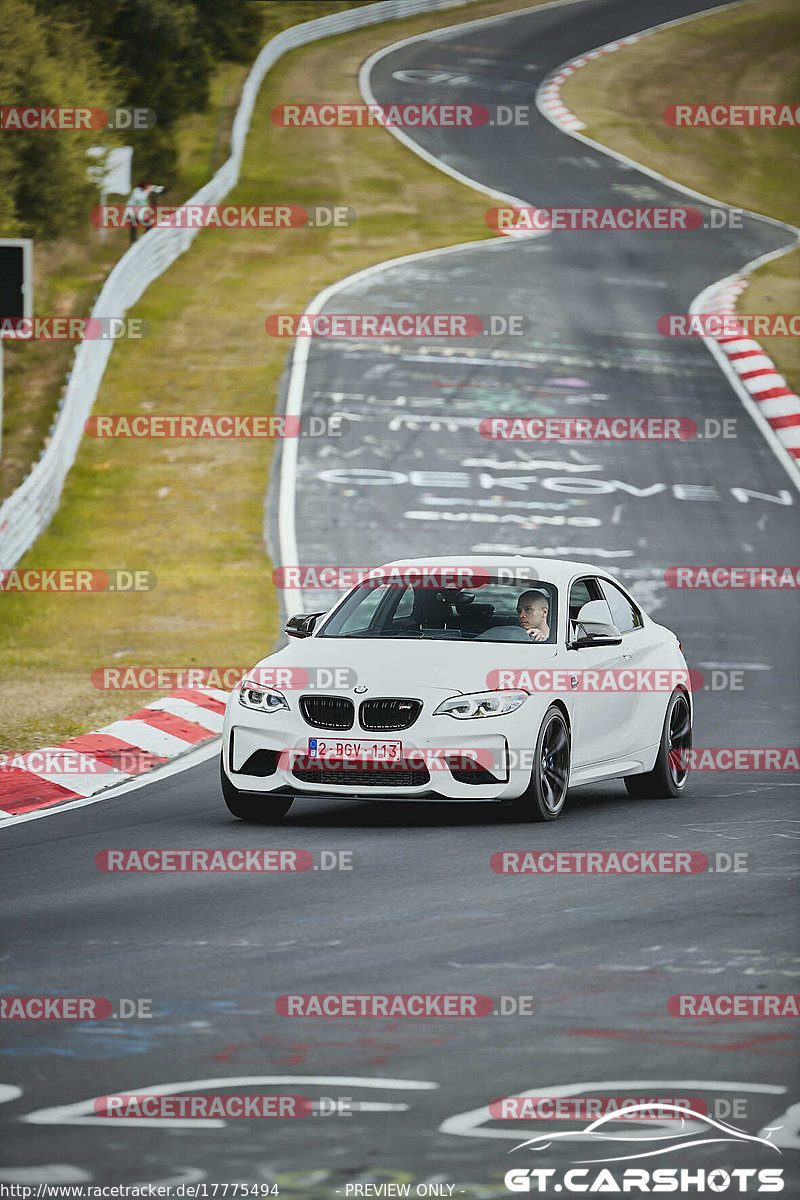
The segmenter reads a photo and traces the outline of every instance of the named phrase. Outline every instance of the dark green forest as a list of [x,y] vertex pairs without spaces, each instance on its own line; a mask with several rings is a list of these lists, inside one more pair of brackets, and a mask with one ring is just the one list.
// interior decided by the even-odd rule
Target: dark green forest
[[97,188],[86,177],[88,146],[132,144],[134,179],[151,179],[169,188],[175,180],[178,159],[177,128],[182,118],[208,108],[212,73],[220,62],[251,63],[264,41],[285,27],[365,0],[157,0],[0,0],[0,105],[10,107],[75,107],[108,108],[131,106],[155,110],[157,120],[154,128],[122,132],[81,130],[8,130],[0,133],[0,236],[28,236],[47,240],[67,236],[86,223],[86,213],[97,201]]

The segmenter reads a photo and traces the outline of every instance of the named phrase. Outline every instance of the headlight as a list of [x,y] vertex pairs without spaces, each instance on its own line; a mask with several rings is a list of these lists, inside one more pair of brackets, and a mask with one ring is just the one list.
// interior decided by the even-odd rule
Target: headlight
[[509,713],[520,707],[528,697],[528,692],[512,691],[489,691],[478,693],[452,697],[444,701],[438,706],[433,715],[445,714],[458,719],[495,716]]
[[261,686],[246,678],[242,682],[239,697],[239,703],[247,708],[265,712],[275,711],[282,708],[288,710],[289,706],[284,695],[275,689]]

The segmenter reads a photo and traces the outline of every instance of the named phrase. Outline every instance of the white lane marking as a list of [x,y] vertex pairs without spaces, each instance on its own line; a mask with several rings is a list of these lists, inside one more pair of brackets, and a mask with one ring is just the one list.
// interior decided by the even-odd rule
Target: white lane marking
[[0,1083],[0,1104],[10,1102],[18,1098],[23,1094],[22,1090],[19,1086]]
[[0,1181],[11,1184],[26,1185],[42,1183],[65,1184],[78,1184],[90,1181],[93,1176],[81,1168],[62,1163],[50,1163],[37,1166],[10,1168],[0,1168]]
[[[221,1077],[176,1082],[117,1090],[108,1095],[181,1095],[199,1091],[289,1084],[303,1086],[336,1086],[405,1090],[436,1090],[440,1084],[430,1081],[361,1077],[332,1076],[272,1075]],[[36,1110],[21,1117],[22,1122],[40,1125],[102,1125],[150,1128],[224,1128],[227,1122],[221,1119],[141,1118],[100,1117],[93,1114],[95,1101],[103,1097],[99,1095],[79,1102]]]
[[166,732],[143,721],[135,719],[125,719],[111,723],[97,732],[120,738],[136,747],[160,756],[168,756],[173,755],[186,748],[190,743],[172,734]]
[[149,703],[146,708],[165,711],[185,719],[215,733],[220,733],[223,727],[224,715],[184,699],[167,696]]
[[182,772],[219,754],[220,738],[215,739],[196,747],[191,747],[171,761],[127,782],[111,788],[98,795],[67,802],[50,807],[22,814],[8,816],[0,821],[0,830],[37,820],[61,815],[65,812],[95,804],[124,795]]
[[[698,1091],[708,1091],[749,1092],[770,1095],[783,1095],[788,1090],[782,1086],[751,1083],[699,1080],[652,1080],[614,1080],[579,1082],[556,1085],[541,1085],[513,1094],[524,1098],[537,1096],[562,1097],[578,1095],[583,1092],[593,1095],[604,1095],[607,1091],[629,1091],[633,1094],[650,1094],[653,1089],[669,1090],[674,1088],[691,1095]],[[457,1136],[519,1141],[519,1130],[485,1128],[485,1121],[494,1120],[488,1105],[448,1117],[439,1127],[439,1132]],[[669,1128],[674,1122],[660,1121],[654,1123]]]

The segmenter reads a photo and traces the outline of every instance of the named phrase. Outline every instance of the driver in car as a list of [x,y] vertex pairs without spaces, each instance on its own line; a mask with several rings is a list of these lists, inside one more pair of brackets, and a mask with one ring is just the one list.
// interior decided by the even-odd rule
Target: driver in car
[[546,593],[538,590],[528,590],[521,594],[517,603],[517,612],[520,625],[524,628],[532,641],[541,642],[548,640],[550,631],[547,619],[549,610],[549,599]]

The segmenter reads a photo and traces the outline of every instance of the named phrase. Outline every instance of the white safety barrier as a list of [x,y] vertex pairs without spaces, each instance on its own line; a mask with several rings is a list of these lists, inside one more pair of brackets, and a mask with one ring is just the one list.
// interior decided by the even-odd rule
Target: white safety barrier
[[[58,507],[66,476],[76,457],[86,419],[90,416],[114,341],[87,340],[78,344],[67,384],[45,448],[24,481],[0,507],[0,569],[13,567],[48,525]],[[425,12],[462,6],[476,0],[383,0],[373,4],[314,19],[283,31],[263,46],[247,78],[231,132],[231,155],[213,177],[185,205],[212,205],[221,202],[238,181],[246,138],[256,97],[267,72],[287,51],[318,39],[379,23],[401,19]],[[109,274],[93,308],[91,317],[122,317],[144,292],[190,245],[199,228],[153,228],[124,254]]]

